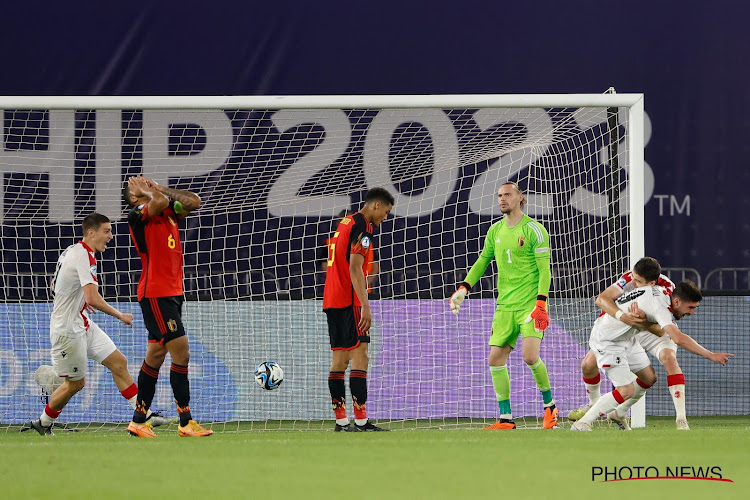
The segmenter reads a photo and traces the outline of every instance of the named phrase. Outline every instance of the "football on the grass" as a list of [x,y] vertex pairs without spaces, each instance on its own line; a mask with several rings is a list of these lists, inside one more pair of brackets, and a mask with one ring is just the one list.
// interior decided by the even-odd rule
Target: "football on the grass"
[[261,363],[257,366],[254,374],[255,379],[259,386],[266,390],[273,390],[278,388],[283,381],[284,375],[282,369],[278,363],[271,361],[268,361]]

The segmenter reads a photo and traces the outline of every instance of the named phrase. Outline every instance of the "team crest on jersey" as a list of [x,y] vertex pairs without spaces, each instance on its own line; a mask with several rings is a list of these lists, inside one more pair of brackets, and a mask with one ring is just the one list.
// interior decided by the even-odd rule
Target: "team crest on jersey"
[[523,247],[524,246],[525,240],[524,236],[520,236],[518,239],[518,245],[519,247]]
[[366,249],[369,248],[371,242],[369,237],[365,236],[361,239],[361,243],[362,247]]
[[170,319],[167,323],[167,325],[169,329],[171,332],[175,332],[177,329],[177,325],[175,320],[174,319]]

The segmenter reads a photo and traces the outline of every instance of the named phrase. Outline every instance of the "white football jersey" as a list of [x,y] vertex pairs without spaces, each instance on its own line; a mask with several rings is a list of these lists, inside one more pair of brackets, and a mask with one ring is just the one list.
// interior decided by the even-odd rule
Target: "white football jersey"
[[[638,306],[645,314],[648,321],[656,323],[662,328],[673,323],[671,311],[671,294],[666,288],[658,286],[647,286],[632,290],[615,300],[616,304],[621,311],[626,312],[632,303],[636,302]],[[617,342],[626,341],[642,330],[624,323],[607,314],[596,319],[591,335],[591,341],[598,342]]]
[[83,241],[68,247],[59,257],[52,283],[52,289],[54,294],[53,307],[50,322],[50,331],[59,334],[66,334],[73,337],[83,335],[88,329],[90,320],[85,309],[85,302],[83,286],[97,282],[96,272],[97,266],[94,252],[83,243]]

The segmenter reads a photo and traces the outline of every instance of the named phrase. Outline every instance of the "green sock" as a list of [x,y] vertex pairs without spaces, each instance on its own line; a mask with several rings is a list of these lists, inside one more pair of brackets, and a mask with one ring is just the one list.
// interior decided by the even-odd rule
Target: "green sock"
[[551,392],[548,373],[546,367],[541,358],[539,358],[534,364],[529,366],[532,372],[533,377],[542,393],[544,405],[548,406],[554,403]]
[[501,415],[501,418],[512,418],[510,406],[510,382],[507,368],[504,364],[503,366],[490,366],[490,370],[492,379],[493,387],[496,394]]

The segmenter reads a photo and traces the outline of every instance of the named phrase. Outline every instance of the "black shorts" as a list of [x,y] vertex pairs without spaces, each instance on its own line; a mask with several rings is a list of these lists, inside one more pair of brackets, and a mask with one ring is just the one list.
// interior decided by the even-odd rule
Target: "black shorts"
[[349,306],[344,308],[331,308],[325,309],[327,319],[331,348],[331,350],[351,350],[359,346],[360,343],[370,343],[370,336],[366,333],[360,332],[357,327],[360,318],[361,310],[361,306]]
[[170,297],[146,298],[139,301],[141,308],[145,324],[148,331],[148,341],[158,343],[162,345],[172,340],[185,335],[184,326],[181,319],[181,312],[183,301],[183,296],[174,296]]

